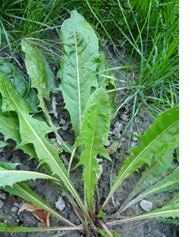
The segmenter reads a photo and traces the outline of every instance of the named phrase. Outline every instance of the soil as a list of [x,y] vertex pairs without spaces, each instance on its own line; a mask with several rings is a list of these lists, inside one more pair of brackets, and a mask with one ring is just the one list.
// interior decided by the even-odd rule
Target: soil
[[[28,181],[30,188],[52,207],[65,217],[78,226],[80,222],[65,196],[63,196],[59,188],[49,181],[43,180],[39,180],[35,181]],[[23,211],[18,214],[18,210],[22,205],[24,201],[20,198],[15,196],[11,196],[3,191],[0,191],[0,222],[3,222],[9,226],[19,226],[34,227],[41,226],[41,222],[29,212]],[[150,221],[138,227],[120,234],[123,237],[173,237],[178,236],[178,231],[175,225],[158,222]],[[64,108],[64,103],[61,91],[56,94],[52,94],[51,97],[56,99],[56,106],[57,118],[52,114],[54,124],[58,127],[63,127],[59,131],[60,136],[72,146],[75,141],[74,133],[72,129],[68,112]],[[24,164],[16,168],[23,170],[37,171],[38,161],[35,159],[28,160],[29,156],[21,150],[14,150],[16,143],[9,139],[10,145],[0,149],[0,160],[4,162],[9,162],[13,163],[18,162]],[[125,200],[141,176],[142,168],[139,172],[135,172],[128,177],[118,189],[114,196],[114,204],[111,199],[105,210],[106,213],[113,214]],[[127,112],[131,105],[125,104],[120,110],[118,114],[111,123],[110,132],[107,145],[111,145],[113,142],[118,141],[124,128],[129,120],[132,112]],[[122,165],[127,156],[123,151],[125,151],[140,144],[133,137],[128,148],[130,134],[128,128],[123,136],[122,142],[115,158],[115,154],[110,155],[114,163],[114,168],[112,174],[112,179],[115,180]],[[108,162],[105,158],[99,156],[98,158],[102,159],[103,174],[98,181],[99,193],[99,208],[109,193],[110,175],[112,163]],[[75,237],[84,236],[79,232],[75,231],[64,234],[59,231],[50,231],[52,232],[30,233],[0,233],[1,237],[43,237],[58,236]],[[149,114],[143,109],[138,116],[135,117],[135,121],[140,121],[140,132],[134,124],[132,132],[140,135],[144,133],[148,128],[152,124],[153,120]],[[146,200],[151,201],[153,205],[153,210],[161,207],[169,202],[174,196],[174,192],[168,192],[147,197]],[[82,167],[79,167],[71,172],[71,179],[80,195],[83,199],[83,194]],[[137,203],[122,214],[125,216],[132,216],[147,213],[140,207],[140,203]],[[111,66],[113,64],[112,60],[113,58],[117,66],[121,64],[114,51],[110,47],[110,56],[107,57]],[[64,226],[64,223],[60,221],[53,216],[50,216],[50,222],[51,226]],[[66,205],[63,210],[58,210],[55,205],[61,195]],[[68,153],[62,152],[60,156],[67,168],[70,156]],[[119,230],[130,227],[141,222],[131,223],[115,226],[115,230]],[[122,99],[129,90],[123,90],[118,92],[117,100],[117,104],[120,104]],[[121,78],[126,74],[122,69],[122,75],[115,74],[116,77]],[[134,80],[136,77],[136,72],[130,75],[130,79]],[[52,63],[51,68],[56,74],[57,68]],[[47,102],[47,106],[52,110],[52,102]],[[125,86],[121,82],[117,82],[117,87]],[[77,160],[73,160],[72,168],[77,164]],[[58,78],[56,78],[56,85],[60,84]],[[54,138],[54,134],[50,134],[48,138]],[[4,139],[0,132],[0,141]],[[38,171],[44,172],[41,166]],[[24,74],[26,74],[26,69],[23,69]],[[4,56],[1,52],[0,56]]]

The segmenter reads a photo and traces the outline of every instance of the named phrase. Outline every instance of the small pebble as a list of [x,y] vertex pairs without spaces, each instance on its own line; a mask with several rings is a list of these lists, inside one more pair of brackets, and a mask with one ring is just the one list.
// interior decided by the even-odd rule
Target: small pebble
[[6,195],[1,189],[0,192],[0,199],[6,200],[4,199],[6,199]]
[[147,212],[150,212],[152,209],[152,202],[146,200],[142,200],[140,203],[141,208]]
[[68,130],[69,126],[69,122],[67,125],[66,123],[63,127],[62,125],[62,130],[64,131]]
[[65,207],[66,206],[64,201],[62,197],[63,196],[59,196],[57,203],[56,201],[55,204],[56,208],[60,210],[61,212]]
[[20,205],[16,202],[14,202],[14,206],[18,207]]
[[11,212],[15,213],[16,212],[18,211],[18,208],[14,206],[14,207],[11,208]]
[[60,123],[62,125],[63,125],[67,122],[62,118],[61,118]]

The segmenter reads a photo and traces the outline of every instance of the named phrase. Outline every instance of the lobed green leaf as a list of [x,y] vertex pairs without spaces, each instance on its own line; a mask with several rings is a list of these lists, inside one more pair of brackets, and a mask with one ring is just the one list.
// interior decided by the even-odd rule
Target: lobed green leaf
[[82,117],[82,134],[78,137],[74,147],[78,147],[84,145],[86,146],[84,150],[81,155],[80,160],[77,166],[81,165],[85,165],[83,173],[83,178],[87,192],[88,201],[92,209],[93,203],[94,189],[97,182],[96,179],[96,171],[101,172],[97,160],[96,155],[98,154],[102,155],[109,160],[111,160],[101,140],[102,139],[105,144],[108,137],[110,125],[111,116],[109,99],[106,92],[103,88],[99,88],[94,92],[92,94],[89,100],[88,100],[86,108]]
[[138,193],[139,193],[142,188],[154,178],[166,171],[169,171],[170,173],[171,169],[172,161],[174,157],[173,152],[174,154],[174,149],[169,149],[161,159],[157,158],[159,157],[155,155],[153,158],[151,166],[147,166],[140,179],[136,184],[135,188],[133,190],[125,202],[118,211],[120,213],[125,210],[129,206],[128,202]]
[[54,78],[54,74],[51,70],[44,56],[37,47],[33,45],[26,40],[22,40],[21,44],[22,48],[22,49],[25,53],[25,62],[27,70],[32,80],[32,85],[30,85],[38,90],[38,97],[40,101],[40,107],[43,107],[41,103],[42,103],[42,98],[44,98],[49,101],[50,99],[49,95],[51,90],[52,92],[55,88]]
[[136,170],[146,162],[150,167],[152,160],[153,156],[157,155],[157,157],[163,156],[166,153],[167,149],[173,148],[178,145],[179,135],[179,116],[178,118],[179,105],[162,113],[154,123],[150,127],[143,136],[137,137],[141,144],[127,152],[132,154],[132,156],[127,158],[121,170],[117,179],[114,184],[115,187],[119,185],[129,174]]
[[159,181],[154,185],[150,187],[144,191],[138,196],[126,205],[123,209],[123,211],[136,203],[144,198],[145,198],[151,195],[158,193],[169,191],[178,190],[179,188],[179,168],[178,168],[174,170],[173,173],[167,176],[163,179]]
[[34,146],[36,153],[41,164],[45,163],[49,167],[52,172],[52,174],[56,174],[60,179],[64,183],[68,189],[75,197],[82,207],[81,200],[68,176],[67,172],[61,160],[60,160],[57,148],[50,144],[46,138],[46,134],[53,131],[55,129],[50,128],[45,122],[34,119],[30,114],[31,110],[29,106],[26,102],[15,89],[11,82],[7,79],[4,76],[0,75],[0,91],[2,95],[3,100],[2,101],[2,111],[15,111],[18,115],[20,127],[19,126],[21,137],[21,142],[17,149],[27,144],[32,143]]
[[16,168],[16,166],[21,165],[23,164],[19,163],[11,163],[1,162],[0,160],[0,169],[5,170],[10,170],[8,171],[13,170]]
[[38,108],[37,107],[39,103],[39,101],[34,90],[32,88],[31,89],[29,84],[21,73],[20,70],[8,61],[7,62],[4,58],[0,58],[0,73],[3,75],[13,83],[16,87],[16,89],[23,98],[25,98],[26,101],[30,106],[33,111],[34,112],[38,112]]
[[114,183],[109,195],[106,200],[102,207],[102,210],[108,201],[124,179],[128,177],[128,175],[137,170],[141,166],[145,163],[151,166],[153,156],[162,157],[166,152],[169,149],[177,147],[179,138],[179,106],[170,109],[159,115],[159,116],[155,121],[149,128],[144,135],[139,137],[137,136],[141,144],[138,146],[128,151],[132,156],[128,157],[125,161],[121,170],[118,177]]
[[32,179],[33,180],[39,179],[40,178],[50,180],[56,182],[60,181],[59,180],[55,178],[48,175],[43,174],[41,173],[29,171],[6,170],[1,167],[0,168],[0,178],[1,176],[0,183],[0,187],[10,186],[12,187],[15,183]]
[[124,219],[111,222],[105,224],[107,225],[107,226],[120,224],[125,223],[132,221],[135,221],[150,218],[171,218],[169,217],[174,218],[179,217],[179,203],[177,203],[171,206],[168,206],[168,205],[160,209],[155,210],[145,214],[133,217],[128,218],[124,218]]
[[[1,99],[0,97],[0,130],[3,135],[4,135],[4,139],[6,140],[10,138],[14,140],[18,144],[20,144],[21,140],[19,129],[19,123],[18,116],[13,112],[9,112],[9,116],[4,116],[1,110],[1,104],[2,104]],[[27,144],[23,146],[22,147],[21,149],[26,153],[30,155],[30,158],[35,158],[37,157],[33,144]],[[0,96],[1,97],[1,93]]]
[[98,44],[98,40],[93,28],[79,13],[75,10],[71,12],[71,16],[62,24],[60,35],[64,60],[61,61],[61,67],[58,73],[59,78],[60,76],[61,82],[59,88],[62,92],[64,99],[66,109],[69,111],[72,123],[73,129],[75,133],[76,137],[81,134],[82,116],[89,98],[93,89],[97,88],[97,79],[96,75],[97,61],[99,57]]

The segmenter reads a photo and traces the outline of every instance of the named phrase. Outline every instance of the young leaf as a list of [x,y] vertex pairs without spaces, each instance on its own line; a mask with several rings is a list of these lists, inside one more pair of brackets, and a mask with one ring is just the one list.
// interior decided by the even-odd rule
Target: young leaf
[[104,212],[100,210],[98,214],[99,215],[95,215],[100,218],[102,217],[106,217],[106,213],[104,213]]
[[132,149],[128,152],[133,155],[129,157],[125,161],[117,179],[116,180],[106,200],[101,208],[102,211],[103,209],[115,191],[126,177],[130,174],[135,171],[146,162],[150,167],[151,165],[153,156],[157,155],[157,157],[162,157],[167,150],[177,146],[179,137],[179,106],[170,109],[159,115],[159,116],[152,125],[148,129],[143,136],[137,137],[141,143],[140,145]]
[[87,192],[88,201],[90,205],[90,208],[93,208],[93,203],[94,189],[97,182],[96,179],[96,171],[101,172],[97,160],[96,155],[101,154],[109,160],[111,160],[105,148],[102,143],[101,137],[104,143],[106,143],[109,132],[111,115],[110,108],[109,100],[106,92],[102,87],[94,91],[87,103],[82,119],[82,134],[78,137],[74,147],[78,147],[84,145],[87,147],[84,150],[81,155],[80,160],[77,166],[81,165],[85,165],[83,173],[83,178]]
[[26,40],[22,40],[21,44],[22,48],[22,49],[25,53],[25,63],[27,68],[27,72],[28,72],[32,80],[32,85],[31,85],[33,88],[37,88],[38,92],[38,97],[40,101],[40,107],[43,108],[42,102],[42,98],[44,98],[49,101],[50,99],[49,95],[51,90],[52,92],[55,88],[54,77],[54,75],[49,66],[44,56],[37,47],[31,44]]
[[158,182],[154,185],[150,187],[143,192],[137,197],[127,204],[123,209],[123,211],[136,203],[144,198],[145,198],[156,193],[164,192],[174,190],[178,190],[179,188],[179,168],[178,168],[174,170],[173,173],[167,176],[163,179]]
[[97,88],[97,83],[96,70],[97,64],[96,62],[99,56],[98,47],[98,40],[96,35],[92,27],[76,10],[72,11],[69,19],[65,20],[61,28],[60,38],[62,45],[63,56],[64,60],[61,61],[61,68],[58,73],[58,75],[61,79],[61,83],[59,87],[63,94],[65,105],[66,103],[66,109],[69,111],[72,123],[73,129],[75,133],[76,137],[81,133],[82,120],[82,116],[91,93],[92,88]]
[[[104,75],[99,75],[98,81],[98,85],[106,90],[111,90],[116,89],[116,86],[115,81],[116,80],[112,79],[112,74],[111,76],[110,71],[106,71],[105,73],[104,71]],[[110,102],[111,110],[112,120],[116,115],[116,107],[117,109],[116,103],[117,89],[116,91],[110,92],[109,91],[108,95]],[[110,67],[105,55],[103,52],[100,52],[100,55],[99,60],[100,60],[99,64],[99,68],[98,72],[101,71],[106,70],[104,69],[109,69]]]
[[23,98],[25,98],[25,99],[30,106],[33,112],[38,112],[38,108],[37,107],[39,103],[39,101],[34,90],[32,88],[31,89],[29,84],[21,73],[19,69],[9,62],[4,59],[5,58],[0,58],[0,73],[3,75],[13,83],[16,87],[16,89]]

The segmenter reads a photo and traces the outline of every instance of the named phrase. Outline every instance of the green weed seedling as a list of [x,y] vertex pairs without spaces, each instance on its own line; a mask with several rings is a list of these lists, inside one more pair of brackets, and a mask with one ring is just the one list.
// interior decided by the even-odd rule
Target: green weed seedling
[[[0,60],[0,132],[4,135],[5,141],[10,138],[17,142],[17,149],[21,149],[32,158],[36,158],[49,175],[37,172],[14,170],[18,164],[0,162],[0,187],[5,191],[18,196],[48,212],[65,223],[62,227],[38,227],[34,228],[24,227],[12,227],[0,222],[0,232],[26,232],[59,230],[64,231],[76,230],[89,236],[119,236],[117,232],[112,229],[113,226],[133,221],[155,218],[173,222],[173,218],[178,217],[178,194],[166,206],[139,216],[129,217],[120,216],[123,211],[144,198],[157,193],[172,190],[178,190],[178,168],[171,170],[174,149],[178,146],[178,135],[179,107],[175,106],[159,115],[143,136],[137,136],[140,145],[128,151],[131,155],[127,157],[105,201],[101,207],[96,206],[94,195],[97,182],[96,172],[101,172],[96,156],[100,154],[111,162],[112,161],[102,142],[107,143],[111,120],[115,117],[116,113],[115,99],[117,94],[116,90],[107,94],[107,88],[116,89],[115,81],[108,77],[99,76],[99,72],[109,68],[106,58],[99,51],[98,40],[92,26],[76,11],[72,11],[70,18],[66,19],[61,27],[60,38],[62,46],[63,58],[58,75],[62,81],[58,89],[54,83],[54,75],[44,57],[37,47],[25,38],[20,42],[25,55],[26,67],[32,81],[31,89],[17,68],[2,58]],[[77,226],[69,221],[48,205],[38,196],[33,192],[25,180],[45,179],[52,181],[64,192],[71,203],[82,224]],[[45,100],[50,100],[50,91],[60,90],[63,94],[65,106],[69,113],[76,139],[75,143],[72,147],[60,137],[46,107]],[[108,216],[104,209],[115,192],[125,179],[144,164],[148,165],[141,178],[125,202],[114,215]],[[84,196],[84,202],[76,190],[62,161],[59,156],[59,150],[49,140],[46,135],[50,132],[54,132],[58,143],[65,151],[71,154],[70,164],[75,156],[79,159],[75,168],[83,166]],[[153,179],[165,171],[169,171],[167,176],[155,184],[146,189],[143,187]],[[46,121],[39,119],[38,108],[42,109]],[[9,145],[5,142],[0,142],[0,148]],[[33,88],[37,88],[37,95]]]

